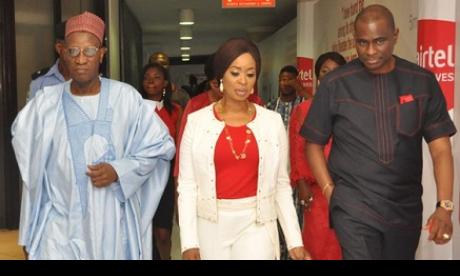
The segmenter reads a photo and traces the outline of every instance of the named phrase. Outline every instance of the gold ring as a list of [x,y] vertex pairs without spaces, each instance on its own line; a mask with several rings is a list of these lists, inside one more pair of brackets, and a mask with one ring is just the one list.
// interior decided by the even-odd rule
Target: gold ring
[[444,240],[449,240],[450,239],[450,235],[446,233],[445,232],[442,236]]

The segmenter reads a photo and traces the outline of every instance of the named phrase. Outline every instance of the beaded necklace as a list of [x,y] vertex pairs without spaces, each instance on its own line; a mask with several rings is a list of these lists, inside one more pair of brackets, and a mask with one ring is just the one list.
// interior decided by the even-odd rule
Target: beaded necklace
[[225,138],[228,142],[232,153],[236,160],[243,160],[247,158],[246,151],[247,148],[251,141],[250,139],[251,133],[252,133],[250,129],[246,129],[246,138],[244,142],[244,146],[240,154],[237,154],[233,144],[233,140],[228,130],[227,126],[225,126],[224,129],[226,137]]
[[[225,138],[227,141],[230,147],[230,149],[232,153],[236,160],[243,160],[247,158],[247,156],[246,151],[248,146],[251,142],[250,138],[252,133],[250,129],[247,128],[245,132],[246,132],[246,137],[242,151],[238,154],[237,153],[234,147],[233,140],[228,129],[227,125],[225,124],[224,131],[225,133]],[[217,102],[220,104],[221,108],[221,112],[220,116],[224,122],[225,123],[224,110],[224,109],[223,105],[221,101]],[[251,116],[251,109],[252,108],[248,107],[248,115]]]

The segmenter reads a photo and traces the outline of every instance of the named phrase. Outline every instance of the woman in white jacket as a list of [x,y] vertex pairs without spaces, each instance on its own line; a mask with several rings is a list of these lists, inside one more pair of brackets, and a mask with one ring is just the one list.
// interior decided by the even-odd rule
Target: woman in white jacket
[[292,197],[292,193],[287,168],[288,156],[286,132],[280,115],[252,103],[247,100],[253,92],[260,70],[260,55],[256,45],[249,40],[242,38],[235,38],[227,41],[217,51],[214,58],[214,70],[223,92],[223,98],[218,102],[189,115],[180,147],[180,166],[178,182],[178,200],[180,233],[183,259],[279,259],[279,246],[276,219],[280,221],[288,246],[291,259],[309,259],[309,253],[304,249]]

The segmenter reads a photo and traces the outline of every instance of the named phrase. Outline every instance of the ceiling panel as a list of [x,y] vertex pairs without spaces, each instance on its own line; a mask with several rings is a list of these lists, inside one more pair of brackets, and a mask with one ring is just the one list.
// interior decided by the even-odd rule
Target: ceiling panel
[[260,41],[286,24],[296,17],[297,0],[277,0],[277,8],[251,9],[221,9],[221,0],[124,0],[138,19],[142,27],[144,36],[144,55],[158,50],[164,51],[172,57],[180,55],[179,24],[179,9],[184,8],[190,8],[194,10],[195,23],[192,27],[193,39],[190,44],[192,45],[191,55],[206,55],[214,52],[221,43],[230,37],[239,36],[247,36],[256,41]]

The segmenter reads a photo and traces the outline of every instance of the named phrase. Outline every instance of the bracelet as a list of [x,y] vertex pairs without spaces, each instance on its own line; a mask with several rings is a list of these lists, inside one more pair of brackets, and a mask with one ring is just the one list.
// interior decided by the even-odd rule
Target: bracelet
[[310,204],[313,200],[313,195],[309,195],[311,196],[305,199],[300,200],[299,203],[302,207],[303,206]]
[[329,182],[324,186],[322,188],[322,194],[324,195],[326,190],[327,190],[328,187],[330,187],[334,186],[333,183]]

